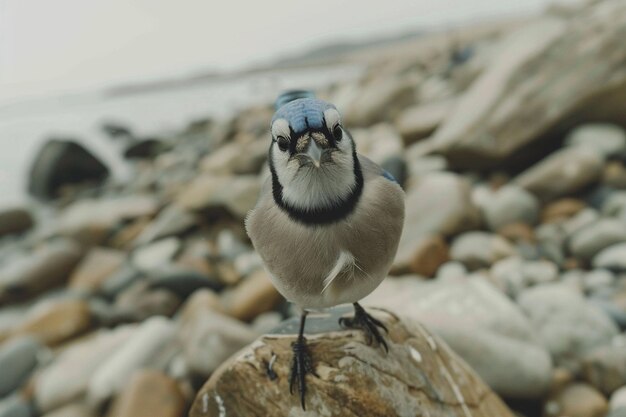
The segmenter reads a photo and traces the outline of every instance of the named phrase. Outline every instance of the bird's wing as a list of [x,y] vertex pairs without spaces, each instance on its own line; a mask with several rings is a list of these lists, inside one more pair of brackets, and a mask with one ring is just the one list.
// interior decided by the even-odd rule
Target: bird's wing
[[381,176],[388,180],[393,182],[399,184],[395,177],[374,162],[368,158],[358,153],[359,164],[360,163],[362,171],[366,180],[374,178]]

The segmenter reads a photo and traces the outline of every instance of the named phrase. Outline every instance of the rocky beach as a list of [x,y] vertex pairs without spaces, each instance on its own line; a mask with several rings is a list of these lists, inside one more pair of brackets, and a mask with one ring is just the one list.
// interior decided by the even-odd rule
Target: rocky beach
[[334,56],[332,65],[358,65],[366,69],[360,75],[319,88],[316,95],[336,104],[360,151],[397,177],[406,192],[406,220],[398,254],[388,278],[363,302],[388,328],[389,353],[368,344],[361,332],[341,329],[336,320],[350,309],[339,308],[312,314],[307,326],[316,376],[310,376],[306,412],[289,390],[290,344],[297,334],[297,312],[274,289],[244,230],[244,219],[268,174],[269,123],[274,112],[271,103],[248,107],[227,118],[203,118],[178,131],[151,137],[137,136],[125,125],[108,124],[103,130],[118,144],[132,174],[125,182],[115,178],[110,167],[77,141],[58,137],[42,144],[29,171],[28,191],[39,203],[0,209],[0,417],[224,417],[229,416],[372,417],[626,417],[626,1],[597,0],[574,6],[552,6],[540,16],[497,24],[487,24],[403,40]]

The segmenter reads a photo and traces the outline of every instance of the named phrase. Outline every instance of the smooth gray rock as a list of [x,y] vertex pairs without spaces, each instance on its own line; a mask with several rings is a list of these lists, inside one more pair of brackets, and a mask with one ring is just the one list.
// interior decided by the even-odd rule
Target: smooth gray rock
[[476,231],[464,233],[456,238],[451,245],[450,256],[452,260],[460,262],[471,269],[475,269],[483,267],[487,267],[499,260],[514,255],[515,251],[514,247],[505,239],[499,235]]
[[104,330],[99,332],[95,335],[73,345],[62,352],[51,365],[44,369],[38,376],[35,383],[35,402],[39,411],[46,412],[80,399],[86,392],[89,382],[101,365],[117,351],[131,337],[135,330],[135,325],[129,326],[120,326],[111,331]]
[[21,386],[38,364],[37,356],[42,349],[42,345],[38,341],[31,337],[23,337],[11,340],[0,345],[0,398],[9,394]]
[[550,352],[556,364],[577,371],[584,356],[596,347],[609,343],[620,332],[614,322],[602,311],[590,303],[579,293],[575,291],[570,287],[560,284],[549,284],[530,288],[522,292],[517,300],[519,305],[530,319],[538,333],[543,344]]
[[256,339],[260,334],[253,330],[249,325],[227,316],[214,312],[209,312],[205,310],[199,310],[203,314],[190,317],[182,324],[182,329],[179,333],[179,338],[183,347],[183,354],[188,368],[192,373],[207,378],[219,366],[232,355]]
[[593,259],[592,265],[596,268],[602,268],[621,271],[626,271],[626,242],[622,242],[608,247],[599,252]]
[[607,218],[603,218],[581,229],[573,235],[569,243],[569,248],[572,254],[576,257],[585,260],[589,260],[605,248],[617,243],[626,241],[626,222],[615,219]]
[[609,124],[589,124],[583,125],[573,130],[565,140],[565,144],[569,146],[574,146],[587,147],[594,150],[606,158],[611,157],[618,157],[626,155],[626,134],[620,126]]
[[161,211],[158,215],[142,232],[135,240],[134,243],[137,246],[145,244],[156,240],[162,238],[180,234],[192,228],[196,225],[196,217],[191,213],[176,205],[170,205]]
[[479,275],[460,282],[423,281],[408,276],[385,281],[363,302],[368,305],[384,308],[406,317],[419,321],[441,336],[455,351],[475,369],[490,387],[506,398],[539,398],[545,395],[551,384],[552,365],[550,355],[541,345],[530,323],[517,306]]
[[570,147],[559,150],[548,156],[519,175],[514,179],[514,183],[528,190],[544,202],[575,193],[599,179],[602,171],[603,161],[602,157],[592,150],[580,147]]
[[606,289],[613,290],[612,287],[615,283],[615,275],[611,272],[607,270],[603,269],[596,269],[589,272],[584,276],[583,281],[586,293],[594,293],[601,290]]
[[175,337],[175,326],[171,321],[162,317],[153,317],[143,322],[140,326],[120,349],[116,350],[107,360],[102,361],[90,379],[87,389],[87,399],[90,405],[97,407],[118,393],[123,387],[132,373],[151,364],[160,353]]
[[157,270],[169,264],[182,247],[182,241],[175,237],[169,237],[150,243],[135,250],[131,256],[132,263],[139,271],[147,272]]
[[484,203],[481,207],[490,230],[495,231],[506,225],[513,223],[524,223],[532,225],[537,221],[539,214],[539,203],[536,197],[524,189],[515,185],[506,185],[489,195]]
[[525,288],[529,286],[543,284],[555,281],[559,278],[558,267],[552,262],[547,260],[529,261],[516,257],[510,257],[502,260],[495,263],[490,270],[490,275],[498,284],[502,291],[514,298]]

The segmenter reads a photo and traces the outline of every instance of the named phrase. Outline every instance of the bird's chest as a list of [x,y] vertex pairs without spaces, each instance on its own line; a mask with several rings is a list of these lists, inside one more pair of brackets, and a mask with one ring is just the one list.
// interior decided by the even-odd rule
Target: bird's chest
[[376,266],[380,264],[380,238],[367,223],[360,221],[359,217],[353,216],[345,221],[327,226],[309,226],[287,221],[278,222],[281,226],[276,229],[271,241],[261,242],[257,245],[259,251],[273,277],[275,285],[289,300],[295,300],[305,294],[309,297],[320,298],[310,303],[318,305],[326,303],[333,305],[351,300],[343,300],[344,292],[348,290],[352,291],[361,284],[373,285],[378,282],[364,282],[378,279],[380,274]]

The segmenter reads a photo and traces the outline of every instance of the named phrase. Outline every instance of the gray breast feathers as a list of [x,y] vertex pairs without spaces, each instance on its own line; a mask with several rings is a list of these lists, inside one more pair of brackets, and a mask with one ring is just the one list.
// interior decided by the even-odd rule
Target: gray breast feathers
[[327,225],[308,226],[294,221],[274,202],[270,184],[265,186],[256,207],[250,212],[246,220],[246,228],[253,243],[270,273],[277,289],[289,300],[303,307],[317,308],[357,301],[376,288],[388,272],[396,252],[404,219],[404,193],[397,184],[382,176],[382,169],[366,158],[360,157],[365,181],[362,195],[352,214],[343,220]]

